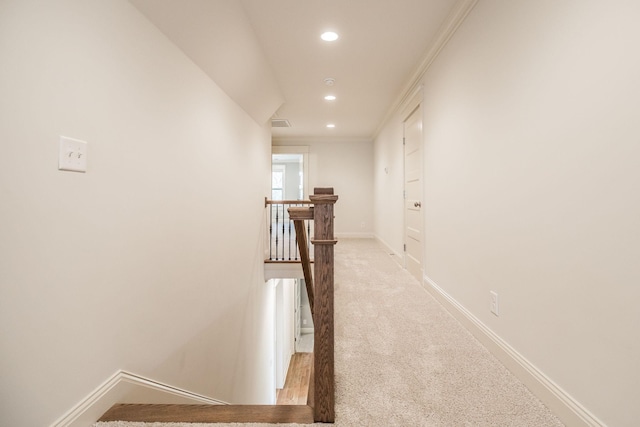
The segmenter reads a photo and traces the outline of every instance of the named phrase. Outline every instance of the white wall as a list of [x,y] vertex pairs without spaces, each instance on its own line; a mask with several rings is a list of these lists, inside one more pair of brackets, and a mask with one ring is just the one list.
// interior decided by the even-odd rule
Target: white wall
[[[269,128],[256,123],[125,0],[102,1],[62,0],[54,2],[7,0],[0,2],[0,147],[0,375],[0,425],[48,426],[119,369],[230,402],[266,403],[273,390],[273,294],[263,281],[263,201],[268,192],[270,164]],[[86,174],[57,171],[59,134],[88,141],[88,170]],[[250,168],[251,174],[235,173]]]
[[333,187],[339,199],[334,208],[335,215],[334,232],[339,237],[371,237],[373,228],[373,175],[372,171],[373,157],[373,145],[371,141],[283,141],[273,140],[273,146],[309,146],[309,192],[313,193],[314,187]]
[[[637,387],[640,382],[640,311],[637,306],[640,296],[640,220],[640,120],[640,58],[638,52],[640,4],[632,1],[601,2],[596,0],[480,1],[430,68],[424,80],[425,275],[606,425],[634,427],[640,418]],[[400,125],[397,115],[376,140],[376,177],[382,164],[394,164],[401,147],[391,148]],[[380,177],[376,181],[376,211],[380,218],[397,216],[396,206],[386,208],[380,201],[388,188]],[[497,291],[500,298],[500,317],[489,313],[489,290]],[[393,244],[398,236],[387,236],[379,220],[375,232]]]
[[302,333],[309,333],[313,332],[314,328],[313,318],[310,307],[308,294],[307,290],[306,285],[302,279],[298,283],[300,295],[300,327]]
[[[274,279],[269,282],[275,288],[276,298],[275,344],[276,350],[275,361],[276,359],[275,376],[276,389],[283,389],[285,382],[292,355],[295,353],[294,320],[294,294],[297,284],[295,279]],[[276,403],[275,389],[273,389],[274,395],[273,404]]]
[[262,123],[268,121],[284,100],[270,65],[262,49],[261,45],[240,1],[234,0],[128,0],[133,4],[220,87],[227,94],[257,122]]
[[373,175],[374,183],[373,203],[374,209],[374,229],[376,238],[386,245],[391,253],[395,253],[400,259],[403,255],[403,247],[404,201],[403,194],[404,186],[403,182],[404,176],[403,128],[402,119],[399,115],[395,115],[388,125],[383,128],[375,140],[374,145]]

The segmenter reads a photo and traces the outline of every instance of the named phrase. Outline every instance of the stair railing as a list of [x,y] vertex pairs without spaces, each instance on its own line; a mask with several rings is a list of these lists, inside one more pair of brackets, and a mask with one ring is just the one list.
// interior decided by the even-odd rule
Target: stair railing
[[[309,393],[309,405],[313,407],[314,422],[334,423],[335,417],[335,383],[334,360],[334,245],[338,242],[334,238],[334,217],[333,208],[338,198],[333,192],[333,188],[316,188],[310,197],[313,207],[289,208],[289,213],[295,225],[297,233],[301,227],[304,233],[303,221],[313,216],[314,228],[314,237],[311,241],[315,248],[314,280],[311,280],[310,265],[308,256],[302,258],[303,268],[314,325],[314,361]],[[301,255],[309,250],[305,245],[306,239],[299,239],[298,242]]]
[[[295,224],[297,236],[305,236],[296,240],[304,267],[310,302],[314,324],[314,351],[307,405],[225,405],[161,404],[116,404],[103,415],[100,421],[219,423],[286,423],[309,424],[314,422],[333,423],[335,419],[334,332],[334,245],[338,242],[334,239],[333,230],[334,219],[333,207],[338,198],[333,192],[333,188],[316,188],[309,201],[293,201],[298,207],[289,207],[289,215]],[[305,221],[314,223],[314,237],[309,242],[316,247],[313,277],[311,273],[308,238],[306,234],[309,229],[305,227]],[[281,200],[274,204],[284,204]]]
[[314,291],[313,278],[311,270],[311,263],[309,249],[308,239],[305,228],[305,221],[313,220],[314,208],[312,207],[290,207],[288,210],[290,217],[294,224],[297,239],[296,240],[297,246],[299,250],[303,273],[311,312],[313,317],[314,309]]
[[[292,207],[304,207],[312,204],[311,200],[269,200],[265,198],[265,207],[268,207],[267,217],[269,248],[269,254],[267,262],[300,262],[297,241],[301,233],[294,229],[294,225],[289,213],[288,209]],[[313,229],[312,220],[305,221],[306,235],[311,236]],[[311,244],[308,239],[307,245]]]

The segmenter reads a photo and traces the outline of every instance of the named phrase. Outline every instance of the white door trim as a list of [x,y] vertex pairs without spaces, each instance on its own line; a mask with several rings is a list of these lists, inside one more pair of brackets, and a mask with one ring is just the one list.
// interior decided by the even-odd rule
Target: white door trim
[[[419,85],[414,91],[403,106],[401,110],[401,118],[403,130],[403,242],[404,246],[403,255],[403,264],[404,268],[408,268],[407,242],[407,229],[408,225],[407,216],[407,195],[406,182],[407,178],[406,151],[405,139],[406,137],[406,122],[411,118],[413,114],[417,114],[422,127],[423,120],[421,107],[423,98],[423,86]],[[420,180],[420,201],[424,200],[423,193],[424,162],[423,155],[424,144],[421,131],[421,140],[419,141],[420,153],[418,177]],[[423,272],[420,276],[424,273],[424,238],[420,238],[421,252],[421,258],[419,261]],[[421,210],[420,215],[420,231],[424,236],[424,216]]]

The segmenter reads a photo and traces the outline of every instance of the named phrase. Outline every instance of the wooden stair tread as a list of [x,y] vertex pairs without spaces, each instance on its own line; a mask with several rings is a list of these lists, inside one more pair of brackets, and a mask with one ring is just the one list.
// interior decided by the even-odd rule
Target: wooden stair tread
[[283,389],[278,392],[277,405],[306,405],[309,389],[311,375],[311,371],[313,364],[313,353],[295,353],[292,357]]
[[200,423],[288,423],[309,424],[314,422],[313,408],[307,405],[313,360],[313,353],[295,353],[292,357],[283,389],[278,392],[277,405],[196,405],[174,404],[116,404],[103,415],[99,421],[165,422]]
[[168,423],[172,422],[191,423],[288,423],[309,424],[314,423],[313,408],[305,405],[197,405],[171,404],[116,404],[103,415],[98,421],[160,422]]

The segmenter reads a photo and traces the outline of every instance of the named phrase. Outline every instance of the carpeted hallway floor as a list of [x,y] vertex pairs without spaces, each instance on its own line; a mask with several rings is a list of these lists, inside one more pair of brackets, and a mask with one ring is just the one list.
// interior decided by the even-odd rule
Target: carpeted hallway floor
[[[336,246],[335,287],[335,318],[336,426],[530,426],[534,427],[562,426],[559,420],[508,371],[427,292],[373,239],[341,239]],[[100,427],[203,427],[207,424],[156,424],[112,422],[95,424]],[[266,424],[243,424],[248,427],[270,426]],[[238,424],[215,424],[219,426]]]

